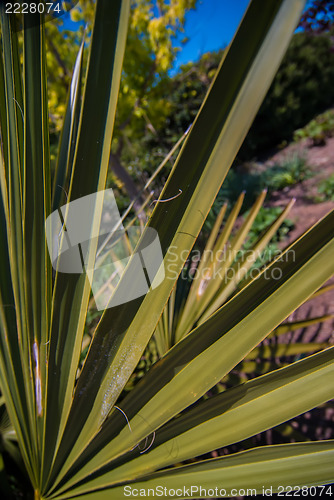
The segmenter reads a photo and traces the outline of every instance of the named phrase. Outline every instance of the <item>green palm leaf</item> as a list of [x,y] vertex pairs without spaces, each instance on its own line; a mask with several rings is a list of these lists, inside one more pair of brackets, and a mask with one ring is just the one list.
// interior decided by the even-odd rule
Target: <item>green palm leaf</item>
[[[109,499],[111,494],[115,498],[119,498],[130,491],[130,486],[136,490],[160,487],[176,490],[201,485],[203,489],[207,491],[216,487],[222,491],[222,496],[235,496],[239,491],[232,492],[232,489],[244,490],[244,494],[263,494],[265,489],[269,495],[271,487],[273,492],[285,493],[292,492],[289,487],[302,487],[314,485],[322,485],[330,482],[332,477],[331,465],[334,455],[334,441],[327,442],[294,444],[269,446],[199,463],[181,467],[149,476],[144,481],[131,483],[125,491],[124,486],[102,491],[94,492],[94,499],[100,500]],[[193,498],[198,498],[199,490],[194,489]],[[85,495],[81,498],[92,498],[92,495]],[[296,497],[301,491],[296,489]],[[309,492],[304,488],[305,496]],[[330,489],[322,489],[330,493]],[[314,490],[310,493],[314,494]]]

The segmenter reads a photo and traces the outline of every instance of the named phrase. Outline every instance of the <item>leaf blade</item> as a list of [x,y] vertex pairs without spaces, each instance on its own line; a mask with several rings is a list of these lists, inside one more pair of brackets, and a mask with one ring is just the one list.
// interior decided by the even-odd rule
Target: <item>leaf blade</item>
[[[175,265],[176,275],[181,271],[186,254],[191,248],[214,198],[243,139],[283,54],[303,6],[304,1],[268,3],[264,4],[255,0],[251,4],[237,35],[225,58],[207,97],[182,149],[170,180],[161,195],[163,199],[174,198],[169,204],[157,203],[149,225],[159,231],[162,254],[166,256],[170,247],[179,249]],[[71,417],[62,454],[69,463],[79,454],[83,446],[98,431],[101,421],[100,407],[106,407],[106,414],[117,398],[136,365],[155,327],[175,281],[175,277],[147,294],[145,298],[134,301],[132,308],[119,306],[118,310],[106,310],[94,338],[75,393]],[[112,353],[112,360],[98,356],[102,345]],[[94,410],[84,395],[89,393],[94,399]],[[221,102],[221,107],[217,108],[217,102]],[[182,194],[175,198],[180,189]],[[131,329],[127,330],[131,321]],[[226,71],[230,78],[225,77]],[[93,378],[92,371],[96,374]]]

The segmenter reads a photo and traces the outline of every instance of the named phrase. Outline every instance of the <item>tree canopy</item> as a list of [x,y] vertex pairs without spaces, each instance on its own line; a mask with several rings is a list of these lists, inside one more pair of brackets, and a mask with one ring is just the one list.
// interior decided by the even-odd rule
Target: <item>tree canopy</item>
[[[143,136],[146,130],[155,132],[165,121],[170,111],[170,107],[166,87],[167,77],[179,48],[175,41],[178,34],[183,33],[186,12],[196,7],[196,0],[159,0],[155,1],[132,0],[129,26],[116,120],[111,159],[111,166],[132,199],[137,195],[137,189],[131,177],[121,161],[122,152],[125,144],[129,149],[133,140]],[[78,29],[68,30],[62,17],[46,24],[47,58],[50,92],[49,106],[52,129],[54,150],[57,146],[59,131],[62,123],[71,74],[79,47],[85,33],[85,40],[89,45],[96,0],[79,0],[78,4],[70,11],[71,20],[76,23]]]

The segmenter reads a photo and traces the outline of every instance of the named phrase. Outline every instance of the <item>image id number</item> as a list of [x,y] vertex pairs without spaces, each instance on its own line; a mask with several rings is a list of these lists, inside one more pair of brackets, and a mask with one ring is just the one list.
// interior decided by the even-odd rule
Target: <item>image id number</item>
[[16,3],[7,2],[5,6],[5,10],[6,14],[16,14],[35,13],[44,14],[42,13],[50,14],[54,13],[60,14],[61,10],[59,2],[54,3],[54,2],[45,2],[33,3],[35,2],[29,3],[25,2],[21,3],[15,2]]
[[330,497],[334,494],[332,490],[332,485],[325,485],[323,486],[309,486],[311,487],[305,486],[301,487],[297,486],[291,487],[293,486],[278,486],[277,491],[277,496],[286,497],[302,497],[311,496],[311,497],[324,496],[325,495]]

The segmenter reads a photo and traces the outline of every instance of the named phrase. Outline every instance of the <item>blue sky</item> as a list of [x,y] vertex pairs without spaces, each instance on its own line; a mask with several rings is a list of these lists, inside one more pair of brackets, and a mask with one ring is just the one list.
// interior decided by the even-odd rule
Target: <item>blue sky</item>
[[186,16],[185,33],[180,36],[176,42],[177,46],[185,35],[189,40],[183,47],[179,53],[175,64],[172,73],[176,72],[180,65],[198,60],[202,54],[225,47],[231,40],[237,28],[248,5],[249,0],[198,0],[198,4],[196,9],[188,12]]
[[[189,40],[180,51],[171,74],[175,74],[181,65],[190,62],[196,61],[205,53],[211,51],[218,50],[227,46],[230,42],[246,10],[250,0],[197,0],[197,8],[188,12],[186,16],[185,31],[176,41],[176,45],[180,45],[180,41],[186,36]],[[307,0],[305,10],[312,4],[311,0]]]
[[[182,64],[197,61],[204,53],[226,47],[232,39],[235,32],[249,3],[250,0],[197,0],[197,8],[186,13],[185,29],[175,41],[175,46],[180,46],[182,38],[187,37],[188,41],[182,46],[180,51],[177,56],[174,66],[170,73],[172,75],[176,73]],[[64,16],[65,27],[68,29],[75,29],[77,25],[71,22],[69,14]],[[309,6],[310,0],[307,3]]]

